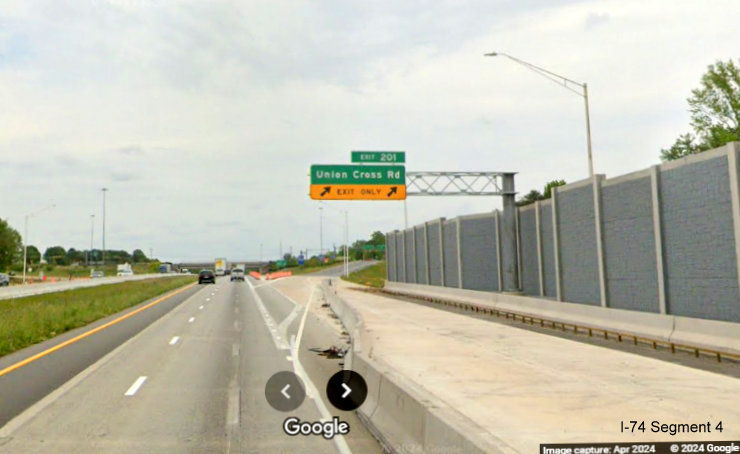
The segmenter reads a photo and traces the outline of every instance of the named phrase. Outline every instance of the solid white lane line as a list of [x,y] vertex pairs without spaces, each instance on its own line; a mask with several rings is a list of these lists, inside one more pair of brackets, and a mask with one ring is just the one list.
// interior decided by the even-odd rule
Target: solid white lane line
[[169,345],[174,345],[179,341],[180,337],[179,336],[175,336],[170,340]]
[[196,317],[191,317],[188,321],[188,323],[190,323],[194,322],[195,318]]
[[131,386],[125,393],[124,395],[127,396],[132,396],[136,394],[136,393],[139,389],[144,383],[147,379],[147,377],[145,376],[140,376]]

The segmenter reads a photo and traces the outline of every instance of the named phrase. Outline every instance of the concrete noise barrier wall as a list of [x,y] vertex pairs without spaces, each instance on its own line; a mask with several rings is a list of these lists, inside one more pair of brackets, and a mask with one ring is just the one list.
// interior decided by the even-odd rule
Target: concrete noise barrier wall
[[[388,280],[392,282],[417,283],[444,287],[497,292],[511,287],[512,276],[518,275],[519,291],[526,295],[585,305],[709,320],[740,322],[740,191],[738,161],[740,142],[733,142],[719,148],[610,179],[600,175],[553,189],[551,199],[518,208],[516,230],[511,233],[511,213],[491,212],[449,219],[435,219],[405,231],[387,233]],[[516,244],[516,254],[509,251]]]

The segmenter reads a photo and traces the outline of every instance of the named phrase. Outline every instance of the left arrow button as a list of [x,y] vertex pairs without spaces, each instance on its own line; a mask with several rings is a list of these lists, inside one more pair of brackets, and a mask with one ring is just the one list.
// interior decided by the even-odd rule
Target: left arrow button
[[270,406],[279,411],[288,412],[295,410],[301,405],[306,396],[305,387],[299,377],[291,371],[282,371],[273,375],[267,382],[265,388],[265,396]]

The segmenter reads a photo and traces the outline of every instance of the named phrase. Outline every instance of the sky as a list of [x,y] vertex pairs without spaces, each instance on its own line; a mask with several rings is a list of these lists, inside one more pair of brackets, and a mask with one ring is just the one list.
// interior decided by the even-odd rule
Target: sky
[[[558,0],[250,1],[200,0],[2,0],[0,9],[0,215],[23,235],[25,215],[29,216],[27,241],[43,249],[55,245],[82,249],[102,245],[103,187],[107,188],[105,229],[107,249],[141,249],[163,260],[274,259],[284,252],[342,245],[346,209],[351,241],[404,227],[404,202],[315,202],[308,197],[311,164],[349,164],[351,150],[405,150],[407,171],[516,171],[516,189],[523,194],[556,178],[572,182],[588,177],[583,98],[504,57],[483,57],[484,52],[500,51],[588,85],[595,172],[611,178],[659,163],[659,152],[690,128],[686,100],[710,63],[738,58],[737,27],[740,5],[736,0],[681,1],[635,0],[574,1]],[[502,208],[499,197],[408,197],[408,224]]]

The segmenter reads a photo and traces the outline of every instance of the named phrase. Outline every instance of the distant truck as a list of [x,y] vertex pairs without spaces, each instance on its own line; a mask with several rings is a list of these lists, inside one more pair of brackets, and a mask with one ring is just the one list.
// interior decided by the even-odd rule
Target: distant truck
[[126,263],[122,264],[117,265],[117,276],[130,276],[134,275],[134,273],[130,264]]
[[170,263],[161,263],[158,269],[159,274],[160,273],[171,273],[172,271],[172,264]]
[[216,258],[215,261],[215,266],[214,270],[216,276],[224,276],[227,268],[227,262],[225,258]]

